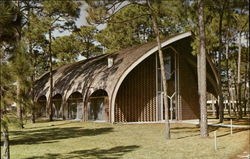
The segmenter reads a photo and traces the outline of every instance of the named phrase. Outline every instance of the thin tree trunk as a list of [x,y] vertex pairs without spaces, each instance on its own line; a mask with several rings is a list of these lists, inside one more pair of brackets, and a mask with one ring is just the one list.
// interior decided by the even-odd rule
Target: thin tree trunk
[[199,30],[200,48],[200,51],[198,55],[199,61],[199,70],[198,68],[199,74],[199,78],[197,79],[201,80],[198,82],[199,87],[198,92],[199,90],[199,94],[200,112],[200,116],[201,114],[200,121],[200,133],[201,137],[208,137],[207,117],[206,96],[206,52],[205,47],[206,49],[205,42],[205,34],[204,23],[203,16],[204,18],[203,4],[203,0],[198,0],[198,6],[199,6],[198,10]]
[[[17,112],[17,116],[19,120],[20,124],[20,127],[23,128],[24,128],[23,123],[23,115],[22,108],[23,110],[21,100],[22,100],[21,97],[21,80],[19,76],[17,78],[17,86],[16,84],[17,88],[16,93],[17,93],[16,95],[17,103],[16,101]],[[20,47],[20,42],[22,39],[22,33],[20,28],[16,30],[18,31],[17,41],[17,46],[15,47]],[[19,8],[20,3],[21,2],[17,1],[18,7]]]
[[[247,60],[245,61],[247,61],[245,67],[245,71],[244,75],[245,73],[244,80],[244,91],[243,96],[244,94],[243,105],[244,110],[243,112],[243,116],[246,116],[247,114],[247,102],[248,98],[247,100],[248,95],[247,88],[248,77],[248,73],[249,69],[248,68],[249,60],[248,58],[249,54],[247,54],[246,57]],[[245,38],[247,39],[247,46],[248,44],[248,40],[249,40],[246,34]],[[248,45],[247,48],[249,48]]]
[[23,123],[23,113],[22,108],[23,110],[21,100],[22,100],[21,97],[21,84],[19,78],[17,81],[17,86],[16,84],[17,88],[17,103],[16,101],[17,109],[17,116],[19,120],[20,128],[24,128]]
[[[32,104],[31,102],[32,106],[32,123],[36,123],[36,107],[35,96],[35,92],[34,88],[35,88],[34,84],[35,82],[36,72],[35,70],[32,76],[31,75],[32,89],[31,87],[32,91]],[[35,61],[33,64],[34,69],[35,67],[35,63],[34,65]]]
[[245,76],[244,91],[244,106],[243,104],[244,108],[243,116],[246,116],[247,114],[246,107],[247,109],[247,78],[248,70],[246,65],[245,68]]
[[227,11],[226,14],[227,15],[226,20],[226,27],[229,29],[226,29],[226,52],[225,50],[226,58],[226,74],[227,80],[226,78],[227,84],[228,102],[228,112],[229,116],[231,116],[232,104],[233,106],[232,101],[232,95],[230,90],[231,84],[231,79],[230,75],[231,73],[229,71],[229,47],[230,37],[229,39],[230,25],[231,21],[230,20],[230,7],[229,2],[227,2],[226,11]]
[[[238,91],[237,88],[238,90],[237,85],[237,78],[235,76],[237,75],[237,71],[235,69],[234,74],[235,75],[233,79],[234,81],[234,93],[235,107],[235,115],[237,119],[239,119],[238,115],[240,114],[238,113],[239,111],[238,98],[237,100],[238,95]],[[237,61],[235,65],[236,65],[237,68]]]
[[[34,90],[35,76],[35,69],[31,76],[31,90],[32,94],[31,105],[32,116],[31,120],[33,124],[34,123],[36,122],[35,113],[35,96],[34,92],[35,94]],[[30,58],[33,68],[35,68],[35,66],[34,62],[32,58],[33,54],[32,48],[32,44],[33,43],[29,42],[29,53],[31,57],[31,60]]]
[[[17,81],[16,88],[17,86],[16,95],[16,99],[17,115],[18,120],[19,118],[19,123],[21,128],[24,128],[23,121],[23,111],[21,95],[21,90],[22,92],[21,85],[21,79],[22,81],[21,77],[17,76]],[[15,28],[17,32],[16,41],[16,46],[17,48],[20,47],[20,43],[22,40],[22,27],[19,25]],[[17,0],[16,3],[18,10],[20,11],[21,6],[20,2],[21,4],[20,0]],[[18,53],[19,55],[19,52]]]
[[246,34],[247,44],[247,52],[248,52],[247,56],[246,60],[247,58],[247,63],[245,67],[246,67],[245,80],[245,90],[246,88],[245,93],[246,93],[245,96],[246,100],[245,98],[245,103],[244,108],[245,106],[244,110],[244,114],[246,117],[247,113],[247,105],[249,110],[250,95],[249,92],[250,83],[249,79],[250,81],[249,76],[249,67],[250,65],[249,60],[250,62],[249,55],[249,31],[247,35]]
[[219,110],[219,123],[223,123],[224,119],[224,106],[223,102],[224,98],[223,100],[222,88],[221,77],[219,77],[219,88],[220,86],[219,90],[220,89],[218,98]]
[[34,87],[34,76],[33,74],[31,78],[32,82],[31,80],[32,84],[32,104],[31,102],[32,106],[32,123],[35,123],[36,122],[36,118],[35,114],[36,114],[35,104],[35,100]]
[[9,137],[8,128],[5,124],[5,126],[1,125],[2,127],[3,144],[3,154],[2,152],[3,156],[3,159],[10,159],[10,154],[9,141]]
[[231,94],[232,108],[235,116],[237,116],[235,102],[235,98],[236,100],[235,95],[236,97],[235,93],[236,91],[232,89],[234,88],[231,88]]
[[231,115],[231,110],[232,106],[231,101],[231,96],[232,96],[230,92],[230,85],[231,87],[230,83],[229,68],[229,54],[228,56],[229,50],[229,45],[227,40],[226,49],[226,73],[227,81],[227,85],[228,99],[227,98],[228,102],[228,112],[230,117]]
[[238,52],[238,58],[237,73],[237,97],[238,101],[237,99],[238,102],[237,102],[239,110],[239,116],[238,116],[241,120],[242,116],[242,112],[241,97],[241,70],[240,72],[241,68],[241,33],[239,33],[239,37]]
[[[34,100],[35,96],[34,91],[35,73],[35,69],[34,70],[33,74],[32,72],[31,81],[31,90],[32,94],[31,105],[32,116],[31,120],[33,124],[34,123],[36,122],[35,119],[35,98]],[[35,62],[33,60],[33,48],[31,40],[29,38],[29,53],[31,58],[30,59],[31,63],[33,68],[35,68],[35,64],[34,64]],[[27,4],[28,8],[28,18],[27,22],[28,21],[27,25],[28,27],[28,31],[30,31],[30,13],[32,10],[30,7],[29,1]]]
[[167,95],[167,84],[165,71],[164,64],[162,49],[161,48],[160,35],[158,27],[156,20],[156,13],[155,15],[154,10],[151,5],[149,0],[147,2],[147,3],[151,13],[151,16],[153,24],[153,28],[156,35],[156,37],[158,48],[159,57],[161,72],[164,95],[164,99],[165,113],[165,135],[166,139],[170,139],[170,131],[169,114],[168,100]]
[[51,34],[51,28],[49,31],[49,69],[50,73],[49,76],[50,74],[49,78],[50,76],[49,80],[50,78],[49,94],[48,102],[49,114],[49,121],[52,121],[53,119],[53,105],[52,101],[53,85],[53,74],[52,70],[53,72],[52,67],[52,52],[51,45],[52,41]]
[[223,86],[221,80],[221,71],[222,73],[221,66],[221,62],[223,50],[222,43],[222,23],[224,12],[224,4],[222,10],[220,13],[219,18],[220,16],[219,25],[219,59],[218,64],[219,80],[219,85],[220,89],[219,98],[219,122],[222,123],[223,123],[224,117],[224,110],[223,97],[222,90]]

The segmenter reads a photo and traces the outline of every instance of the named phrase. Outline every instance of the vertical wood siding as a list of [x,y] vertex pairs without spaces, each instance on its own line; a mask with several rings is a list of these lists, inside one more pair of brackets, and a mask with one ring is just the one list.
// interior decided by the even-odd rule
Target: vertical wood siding
[[191,67],[185,59],[187,57],[183,56],[180,56],[180,88],[181,102],[182,108],[181,113],[181,120],[195,119],[199,118],[200,111],[199,106],[198,87],[197,79],[196,74],[196,72],[193,72],[198,70],[192,70]]
[[130,72],[121,85],[118,92],[115,104],[115,122],[135,122],[152,121],[156,121],[156,78],[155,76],[156,72],[155,55],[152,55],[146,59]]

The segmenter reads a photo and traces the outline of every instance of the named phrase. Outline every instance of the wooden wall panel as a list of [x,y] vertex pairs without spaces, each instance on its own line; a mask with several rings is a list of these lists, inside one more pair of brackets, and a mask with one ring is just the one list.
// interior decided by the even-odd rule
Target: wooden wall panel
[[192,70],[190,65],[188,63],[185,58],[187,58],[184,56],[180,56],[180,87],[181,105],[181,109],[182,107],[181,114],[181,120],[195,119],[199,118],[200,111],[199,106],[198,87],[197,78],[195,72],[193,72],[197,70]]
[[130,72],[121,85],[118,92],[115,104],[115,122],[135,122],[152,121],[156,121],[156,80],[155,76],[156,72],[155,67],[155,55],[152,55],[146,59]]
[[[151,55],[150,57],[145,60],[132,70],[124,80],[119,89],[115,103],[115,122],[136,122],[157,121],[156,116],[156,80],[155,76],[156,72],[155,67],[155,55]],[[195,119],[199,118],[200,110],[199,108],[198,87],[196,74],[187,61],[185,56],[181,55],[180,58],[180,91],[181,101],[180,120]],[[168,84],[168,90],[169,94],[172,94],[174,90],[174,84],[171,80]]]

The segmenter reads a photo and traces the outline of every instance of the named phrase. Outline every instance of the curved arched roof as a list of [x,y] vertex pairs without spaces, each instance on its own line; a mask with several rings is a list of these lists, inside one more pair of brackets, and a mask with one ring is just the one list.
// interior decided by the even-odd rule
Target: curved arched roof
[[[97,89],[101,89],[106,90],[110,97],[114,96],[114,91],[117,92],[120,84],[128,73],[138,64],[147,57],[153,53],[157,51],[157,43],[155,41],[135,46],[110,54],[107,54],[84,60],[74,63],[65,65],[60,67],[53,70],[53,80],[54,84],[53,95],[57,94],[61,94],[65,100],[73,93],[77,91],[82,93],[84,97],[86,93],[89,95]],[[35,90],[35,97],[36,99],[42,95],[49,96],[49,72],[47,72],[36,81]],[[184,33],[169,37],[163,40],[162,41],[162,47],[172,44],[180,40],[191,38],[191,32]],[[113,58],[113,66],[108,69],[108,57]]]

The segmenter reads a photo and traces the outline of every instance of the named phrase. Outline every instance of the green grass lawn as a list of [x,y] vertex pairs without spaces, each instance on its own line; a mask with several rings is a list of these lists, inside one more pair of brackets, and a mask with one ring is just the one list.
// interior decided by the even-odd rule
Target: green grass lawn
[[[159,158],[168,159],[212,158],[225,159],[233,157],[245,150],[249,140],[249,130],[245,129],[234,129],[234,134],[230,136],[230,129],[228,128],[209,127],[210,137],[206,139],[200,138],[198,126],[187,124],[171,124],[171,140],[164,140],[164,124],[119,124],[97,123],[70,121],[55,121],[53,122],[42,122],[34,124],[27,123],[23,130],[12,128],[10,133],[11,147],[11,159],[50,159],[95,158],[126,158],[139,159],[144,158],[161,159]],[[218,139],[218,150],[214,151],[214,146],[213,133],[217,129]]]

